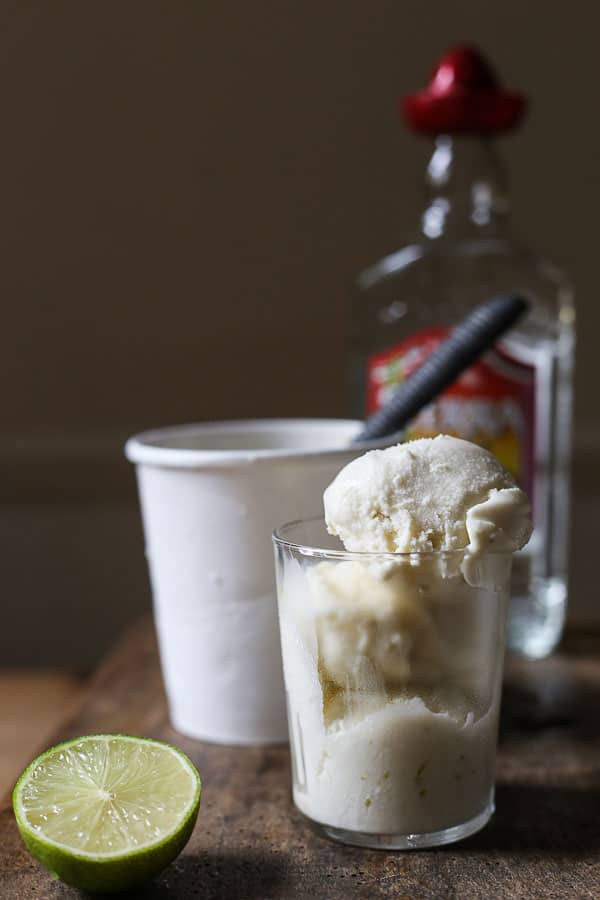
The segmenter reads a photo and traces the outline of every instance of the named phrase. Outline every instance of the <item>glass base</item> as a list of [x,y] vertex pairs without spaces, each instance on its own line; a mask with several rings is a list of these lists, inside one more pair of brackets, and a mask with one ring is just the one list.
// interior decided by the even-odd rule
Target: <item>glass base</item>
[[338,842],[350,845],[374,849],[391,850],[402,850],[419,849],[447,845],[466,838],[481,830],[489,821],[494,812],[494,804],[492,800],[487,807],[475,817],[462,824],[449,828],[429,833],[399,834],[386,834],[359,832],[333,827],[309,820],[312,827],[317,833]]
[[556,648],[562,635],[566,611],[567,593],[565,581],[560,578],[535,578],[531,579],[530,592],[514,595],[511,599],[509,614],[507,636],[507,645],[509,650],[533,660],[545,658]]

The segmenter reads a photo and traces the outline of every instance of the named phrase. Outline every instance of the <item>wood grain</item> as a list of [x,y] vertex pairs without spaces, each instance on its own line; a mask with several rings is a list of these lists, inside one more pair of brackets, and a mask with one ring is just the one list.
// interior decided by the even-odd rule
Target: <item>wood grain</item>
[[[311,898],[377,900],[390,897],[407,900],[473,900],[488,898],[526,900],[599,898],[600,889],[600,634],[571,636],[564,649],[551,660],[533,664],[511,662],[508,667],[498,768],[497,812],[489,826],[477,836],[452,847],[422,852],[396,853],[360,850],[336,845],[316,836],[290,804],[288,748],[232,748],[198,743],[176,734],[169,726],[152,628],[147,622],[128,634],[94,679],[78,712],[61,732],[60,738],[95,731],[125,731],[174,741],[194,759],[204,780],[200,819],[190,843],[176,862],[147,887],[128,896],[145,900],[201,898],[211,900],[301,900]],[[78,892],[50,879],[22,847],[9,808],[0,811],[0,894],[4,900],[79,898]]]
[[0,797],[11,790],[17,776],[57,728],[65,716],[66,712],[81,690],[82,679],[74,674],[52,671],[26,672],[18,671],[0,671]]

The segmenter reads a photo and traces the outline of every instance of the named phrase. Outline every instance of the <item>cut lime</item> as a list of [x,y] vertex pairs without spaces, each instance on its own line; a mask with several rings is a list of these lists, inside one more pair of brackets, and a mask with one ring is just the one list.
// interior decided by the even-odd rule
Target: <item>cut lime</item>
[[70,885],[92,892],[116,892],[128,889],[154,876],[173,860],[183,848],[191,835],[198,814],[201,786],[198,772],[186,755],[171,745],[150,739],[120,735],[90,735],[71,740],[51,748],[32,762],[19,778],[13,793],[13,806],[19,830],[30,852],[53,873]]

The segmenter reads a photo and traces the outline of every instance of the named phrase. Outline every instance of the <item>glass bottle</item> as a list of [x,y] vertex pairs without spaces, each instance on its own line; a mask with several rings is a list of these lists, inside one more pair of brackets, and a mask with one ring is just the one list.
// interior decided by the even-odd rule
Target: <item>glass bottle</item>
[[476,441],[496,454],[532,498],[535,528],[530,544],[515,559],[508,633],[509,648],[536,659],[549,654],[561,639],[567,600],[569,481],[575,313],[571,285],[560,270],[528,249],[510,229],[508,197],[503,169],[491,137],[517,124],[525,108],[522,96],[501,89],[487,62],[473,47],[459,46],[449,51],[438,64],[428,89],[404,100],[404,114],[413,128],[434,137],[433,151],[427,169],[428,199],[417,240],[364,270],[358,278],[350,319],[350,389],[354,415],[373,413],[400,381],[410,376],[454,324],[474,306],[497,293],[518,292],[529,298],[530,310],[526,317],[490,352],[412,422],[407,437],[432,436],[442,431]]

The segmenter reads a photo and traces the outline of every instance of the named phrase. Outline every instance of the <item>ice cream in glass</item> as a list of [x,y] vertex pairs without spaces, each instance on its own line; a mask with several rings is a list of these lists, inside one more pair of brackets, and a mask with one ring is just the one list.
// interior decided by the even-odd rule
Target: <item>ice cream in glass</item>
[[280,625],[293,767],[293,794],[296,807],[327,835],[350,843],[399,849],[444,844],[470,835],[485,825],[493,811],[494,770],[512,553],[526,544],[531,532],[530,500],[492,454],[469,442],[442,435],[369,452],[345,466],[324,493],[325,518],[285,525],[275,533]]

